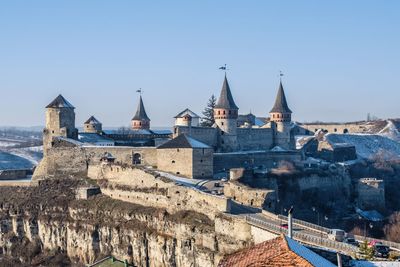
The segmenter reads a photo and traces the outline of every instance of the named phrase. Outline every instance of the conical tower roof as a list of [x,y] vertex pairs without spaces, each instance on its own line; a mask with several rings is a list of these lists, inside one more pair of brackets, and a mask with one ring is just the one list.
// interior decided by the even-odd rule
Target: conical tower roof
[[74,109],[75,107],[70,103],[69,103],[61,94],[57,96],[51,103],[46,106],[46,108],[70,108]]
[[221,91],[220,96],[216,105],[215,108],[230,109],[234,109],[238,110],[239,109],[235,103],[233,99],[232,95],[226,75],[225,76],[223,84]]
[[91,116],[88,120],[83,123],[86,124],[101,124],[100,121],[99,121],[93,116]]
[[139,99],[139,104],[136,112],[132,120],[145,120],[150,121],[150,120],[146,113],[142,99],[141,95]]
[[280,83],[278,91],[274,105],[270,112],[271,113],[292,113],[292,112],[289,108],[287,103],[284,91],[281,80]]

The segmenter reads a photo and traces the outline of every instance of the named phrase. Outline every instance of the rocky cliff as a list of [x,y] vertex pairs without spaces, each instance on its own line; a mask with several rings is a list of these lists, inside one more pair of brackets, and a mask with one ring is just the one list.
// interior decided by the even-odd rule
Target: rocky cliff
[[242,234],[239,239],[225,231],[231,227],[247,227],[224,215],[213,221],[203,214],[192,211],[182,211],[172,214],[163,209],[142,206],[113,199],[103,195],[98,195],[85,200],[75,200],[75,189],[87,181],[74,179],[54,180],[42,180],[37,187],[18,188],[14,187],[0,187],[1,232],[0,243],[1,265],[50,266],[77,266],[90,263],[107,255],[112,255],[120,259],[127,260],[135,266],[215,266],[223,255],[230,253],[251,243],[251,235]]

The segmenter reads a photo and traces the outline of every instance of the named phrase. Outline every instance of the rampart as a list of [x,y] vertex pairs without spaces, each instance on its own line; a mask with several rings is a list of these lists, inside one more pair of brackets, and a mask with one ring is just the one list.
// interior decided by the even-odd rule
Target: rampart
[[239,148],[241,150],[266,150],[270,149],[273,145],[274,137],[273,133],[274,133],[273,129],[269,128],[237,128],[237,136]]
[[218,143],[218,138],[217,131],[219,131],[215,128],[209,127],[197,127],[179,126],[175,126],[174,128],[174,132],[173,136],[174,138],[181,134],[186,134],[199,141],[208,145],[212,147],[216,147]]
[[34,181],[48,177],[60,176],[61,175],[68,177],[78,175],[86,176],[89,165],[98,164],[103,156],[108,152],[115,158],[115,161],[124,164],[133,164],[134,157],[139,158],[142,164],[150,166],[157,166],[157,151],[155,147],[121,147],[117,146],[113,147],[94,146],[84,146],[71,142],[67,146],[63,144],[54,146],[47,150],[46,156],[42,160],[36,169],[33,178]]
[[281,161],[301,161],[301,154],[296,151],[282,151],[278,152],[266,151],[249,151],[247,152],[218,153],[214,153],[214,173],[234,168],[249,167],[256,167],[261,166],[269,168],[275,167]]
[[253,188],[245,185],[236,181],[231,181],[224,184],[224,195],[231,198],[236,201],[244,205],[261,208],[272,211],[276,210],[275,209],[276,198],[277,199],[275,190],[272,190],[264,188]]
[[165,177],[161,176],[155,172],[144,169],[132,167],[126,167],[115,164],[111,165],[105,164],[100,165],[89,166],[88,177],[99,180],[99,184],[103,193],[113,198],[137,204],[161,208],[164,208],[173,213],[182,210],[193,210],[205,214],[211,218],[215,218],[218,213],[230,211],[230,200],[224,197],[206,193],[191,187],[181,185]]
[[[299,124],[299,127],[307,130],[314,133],[320,129],[328,131],[330,133],[370,133],[378,131],[384,127],[388,123],[384,120],[380,120],[376,121],[369,121],[371,122],[365,121],[356,122],[340,123],[334,123],[336,122],[328,123],[307,123]],[[304,134],[300,132],[299,134]]]

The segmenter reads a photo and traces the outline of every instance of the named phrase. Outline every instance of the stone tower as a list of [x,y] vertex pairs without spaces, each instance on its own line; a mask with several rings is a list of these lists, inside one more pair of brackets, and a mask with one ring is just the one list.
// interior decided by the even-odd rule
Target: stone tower
[[74,106],[70,103],[61,95],[59,95],[48,105],[46,107],[46,124],[45,128],[43,132],[43,139],[44,153],[46,153],[46,150],[52,147],[53,143],[53,137],[63,137],[68,138],[77,139],[78,135],[78,131],[75,127],[75,117]]
[[142,97],[140,96],[138,105],[137,110],[131,122],[132,122],[131,126],[133,130],[150,129],[150,120],[146,113],[143,102]]
[[279,86],[279,87],[275,102],[273,107],[270,112],[271,127],[275,129],[274,138],[274,145],[279,146],[286,149],[294,149],[294,138],[291,133],[291,116],[292,112],[289,108],[286,99],[284,91],[281,80]]
[[218,101],[214,109],[214,117],[216,126],[220,129],[221,133],[220,138],[220,146],[222,151],[226,152],[233,151],[237,150],[238,146],[237,137],[237,125],[238,111],[239,109],[236,105],[233,99],[232,95],[226,75],[225,76],[224,81]]
[[102,123],[99,121],[93,116],[91,116],[88,120],[84,122],[84,129],[83,129],[85,133],[96,133],[101,134],[102,132]]

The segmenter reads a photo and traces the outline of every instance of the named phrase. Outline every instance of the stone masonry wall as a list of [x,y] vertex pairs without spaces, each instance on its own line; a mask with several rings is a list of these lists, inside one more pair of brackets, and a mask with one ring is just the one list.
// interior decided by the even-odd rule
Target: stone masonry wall
[[277,152],[262,151],[258,152],[248,152],[226,153],[214,153],[214,172],[219,172],[223,170],[228,170],[232,168],[238,168],[252,166],[262,166],[270,168],[274,167],[281,161],[297,161],[301,160],[301,154],[297,152]]
[[227,198],[202,192],[192,188],[177,185],[173,182],[165,178],[156,177],[152,174],[136,168],[124,167],[116,165],[104,165],[100,166],[89,166],[88,177],[99,180],[106,179],[105,183],[100,182],[102,193],[114,198],[133,203],[149,206],[164,208],[172,212],[176,212],[180,210],[193,210],[205,214],[213,219],[219,212],[226,212],[230,210],[230,202]]
[[229,198],[231,198],[243,205],[246,205],[254,207],[262,208],[273,211],[275,210],[276,195],[275,190],[273,190],[262,188],[252,188],[245,185],[241,183],[235,181],[231,181],[224,184],[224,195]]
[[239,150],[266,150],[270,149],[273,145],[274,136],[273,135],[273,129],[269,128],[237,128],[237,135]]

